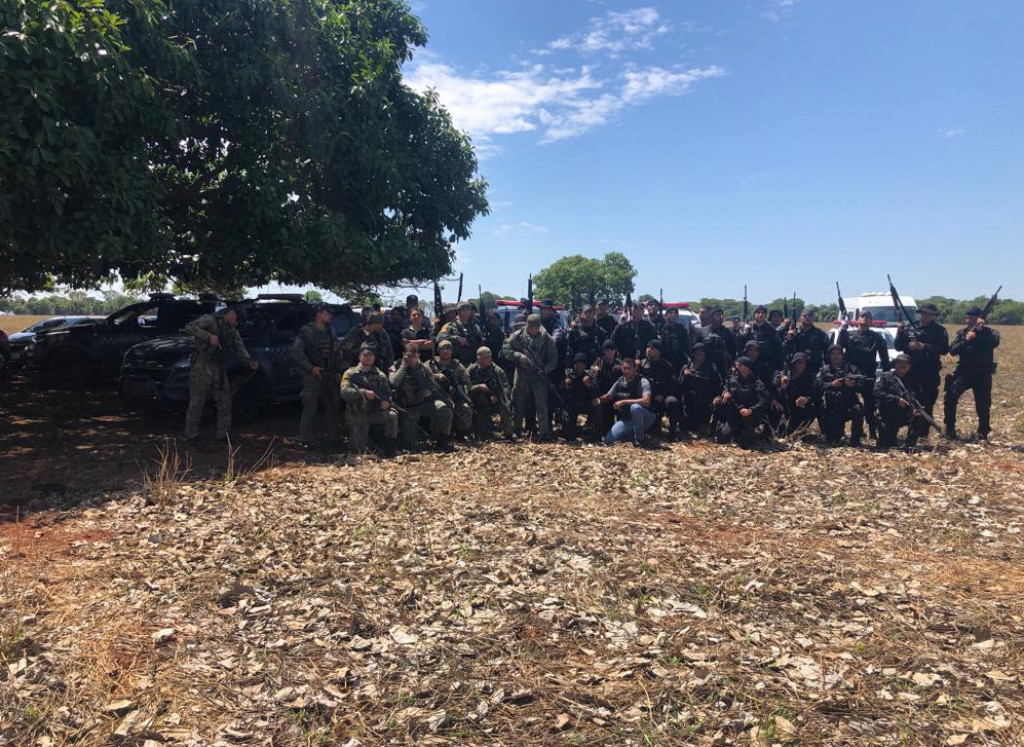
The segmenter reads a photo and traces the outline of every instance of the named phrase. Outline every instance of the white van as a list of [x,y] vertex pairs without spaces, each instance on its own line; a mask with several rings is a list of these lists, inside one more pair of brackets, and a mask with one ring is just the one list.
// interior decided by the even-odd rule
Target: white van
[[[871,313],[873,321],[877,324],[883,321],[887,327],[896,327],[900,321],[906,322],[900,314],[898,319],[897,314],[893,306],[892,298],[889,292],[874,292],[870,293],[863,293],[857,297],[843,298],[848,314],[847,322],[854,324],[859,314],[866,311]],[[910,296],[901,296],[902,302],[913,323],[917,323],[917,308],[916,301]],[[843,321],[838,318],[837,323]]]

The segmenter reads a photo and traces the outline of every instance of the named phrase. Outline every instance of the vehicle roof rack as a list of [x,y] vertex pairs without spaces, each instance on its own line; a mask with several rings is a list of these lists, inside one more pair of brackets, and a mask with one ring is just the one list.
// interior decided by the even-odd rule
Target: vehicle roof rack
[[176,298],[175,294],[168,292],[152,292],[147,295],[150,300],[171,300]]

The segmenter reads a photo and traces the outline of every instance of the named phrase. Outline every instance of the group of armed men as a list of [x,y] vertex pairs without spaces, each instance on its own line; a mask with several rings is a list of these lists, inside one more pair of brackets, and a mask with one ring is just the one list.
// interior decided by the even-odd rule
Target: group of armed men
[[[700,307],[698,325],[682,324],[677,307],[663,310],[657,300],[627,305],[621,314],[610,313],[610,300],[584,307],[565,328],[551,300],[541,301],[539,315],[525,304],[510,335],[494,310],[479,321],[476,308],[468,302],[445,306],[441,317],[430,322],[411,295],[403,308],[391,309],[386,319],[371,307],[363,308],[362,321],[341,340],[333,329],[331,307],[316,306],[314,320],[299,331],[291,353],[302,374],[300,443],[312,449],[316,416],[323,411],[329,446],[342,444],[342,419],[346,422],[348,450],[361,453],[370,449],[371,428],[378,425],[380,451],[415,450],[429,443],[450,452],[454,440],[481,442],[496,433],[511,441],[529,432],[536,441],[552,441],[555,424],[569,443],[583,439],[607,445],[626,440],[643,448],[653,434],[670,441],[702,436],[755,448],[771,446],[774,437],[800,438],[816,422],[828,445],[847,443],[861,445],[865,421],[878,449],[897,446],[900,428],[907,428],[904,444],[912,447],[934,427],[933,408],[938,398],[942,355],[956,356],[956,370],[945,379],[944,435],[955,440],[957,403],[968,388],[974,391],[980,440],[989,436],[994,349],[999,345],[999,333],[987,326],[979,308],[971,308],[951,345],[933,304],[919,307],[919,325],[898,328],[894,360],[869,313],[861,313],[852,329],[844,319],[835,344],[815,324],[815,311],[809,307],[791,321],[779,311],[757,306],[750,324],[725,325],[723,308]],[[211,391],[218,409],[217,436],[224,439],[230,426],[231,390],[214,358],[222,346],[256,370],[236,329],[243,308],[231,307],[187,326],[199,348],[191,372],[185,439],[196,439],[203,407]]]

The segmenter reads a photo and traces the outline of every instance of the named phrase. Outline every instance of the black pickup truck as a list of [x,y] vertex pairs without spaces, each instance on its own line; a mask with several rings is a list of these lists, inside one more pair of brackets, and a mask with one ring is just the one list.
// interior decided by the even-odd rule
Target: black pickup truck
[[[224,365],[235,392],[233,400],[233,420],[238,423],[250,422],[257,418],[261,409],[268,404],[298,400],[302,384],[298,365],[291,359],[291,348],[299,329],[314,318],[314,307],[297,296],[286,295],[264,295],[249,303],[247,317],[239,327],[239,332],[252,358],[261,365],[254,374],[229,355]],[[122,400],[127,406],[161,410],[183,410],[188,404],[189,377],[195,345],[193,338],[179,333],[134,345],[125,355],[119,381]],[[359,315],[347,305],[332,305],[333,315],[332,325],[342,340],[351,327],[359,322]]]
[[177,333],[190,321],[223,306],[224,302],[214,298],[184,299],[168,294],[151,294],[148,300],[127,306],[101,320],[62,327],[35,335],[23,354],[28,369],[41,383],[60,388],[79,389],[117,379],[123,358],[128,349],[139,343]]

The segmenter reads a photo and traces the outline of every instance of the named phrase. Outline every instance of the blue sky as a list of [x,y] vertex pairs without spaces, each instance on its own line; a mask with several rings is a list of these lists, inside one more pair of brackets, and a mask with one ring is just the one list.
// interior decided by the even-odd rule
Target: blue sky
[[1004,284],[1003,296],[1024,297],[1024,95],[1024,3],[1019,0],[845,0],[709,0],[646,2],[563,0],[422,0],[412,5],[430,32],[430,42],[404,70],[411,86],[436,88],[459,126],[469,132],[477,146],[493,212],[475,223],[472,239],[459,245],[457,269],[465,272],[467,286],[522,296],[527,275],[570,253],[597,256],[613,250],[625,252],[638,268],[638,293],[664,291],[667,300],[741,296],[744,282],[755,301],[796,293],[813,301],[829,301],[837,279],[847,295],[884,288],[887,271],[907,295],[977,296]]

